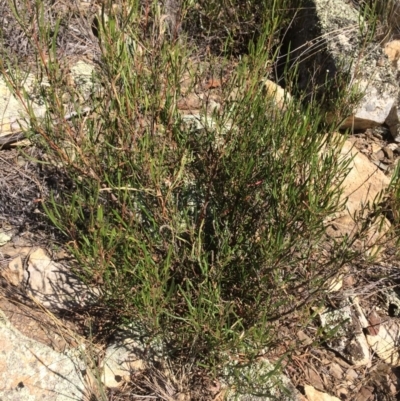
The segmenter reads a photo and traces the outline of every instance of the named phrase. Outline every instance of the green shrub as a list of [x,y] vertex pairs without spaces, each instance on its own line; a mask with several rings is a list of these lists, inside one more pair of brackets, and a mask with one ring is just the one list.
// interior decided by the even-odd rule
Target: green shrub
[[[185,39],[171,40],[165,35],[161,7],[155,0],[148,11],[134,2],[118,10],[105,6],[99,22],[99,35],[102,54],[101,64],[94,77],[94,93],[88,102],[94,111],[89,115],[80,115],[79,96],[72,90],[69,94],[79,116],[71,122],[62,122],[66,113],[62,98],[66,90],[66,82],[57,58],[41,68],[51,84],[43,94],[50,108],[44,123],[32,118],[33,130],[41,135],[32,138],[69,177],[72,188],[54,192],[43,207],[50,219],[69,240],[70,248],[78,262],[80,276],[102,288],[101,304],[112,314],[115,323],[139,322],[152,336],[160,335],[170,346],[173,357],[188,360],[196,354],[196,361],[219,375],[232,355],[240,355],[244,365],[279,341],[279,322],[320,298],[328,280],[352,257],[347,238],[332,245],[328,253],[325,248],[324,219],[340,209],[340,184],[346,175],[348,163],[338,156],[344,138],[332,134],[337,120],[321,134],[322,111],[311,102],[306,109],[296,99],[285,104],[286,111],[279,110],[271,97],[266,95],[261,83],[277,53],[276,36],[289,14],[278,0],[266,3],[257,41],[248,43],[248,53],[236,61],[236,67],[222,87],[222,107],[210,112],[205,106],[200,115],[183,117],[176,105],[181,93],[181,78],[186,72],[195,86],[202,78],[200,70],[193,67],[196,52]],[[54,42],[48,41],[49,33],[43,25],[38,49],[55,55]]]

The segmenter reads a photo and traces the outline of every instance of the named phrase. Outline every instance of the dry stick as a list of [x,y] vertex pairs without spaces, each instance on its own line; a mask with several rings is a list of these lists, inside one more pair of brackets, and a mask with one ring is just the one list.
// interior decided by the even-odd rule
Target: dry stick
[[6,147],[25,138],[25,136],[23,132],[18,132],[9,135],[1,136],[0,139],[0,146],[2,147]]

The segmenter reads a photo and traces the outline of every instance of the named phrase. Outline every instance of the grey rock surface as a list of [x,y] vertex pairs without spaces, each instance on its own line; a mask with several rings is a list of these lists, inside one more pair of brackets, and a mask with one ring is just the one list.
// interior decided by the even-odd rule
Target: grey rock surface
[[83,380],[73,361],[65,355],[58,353],[47,346],[34,341],[24,336],[10,324],[4,314],[0,310],[0,401],[67,401],[82,400],[84,392]]
[[[286,40],[290,42],[291,60],[295,62],[301,61],[298,71],[297,88],[306,93],[311,93],[311,89],[323,85],[326,80],[331,82],[333,91],[341,91],[350,86],[362,95],[362,100],[353,112],[343,123],[342,128],[351,128],[355,130],[362,130],[384,124],[388,126],[393,137],[398,139],[400,123],[399,90],[395,70],[384,53],[381,43],[377,42],[368,44],[364,35],[360,35],[360,24],[366,33],[368,29],[367,24],[363,19],[362,13],[345,0],[309,0],[306,6],[297,15]],[[331,95],[319,92],[318,96],[325,97]]]
[[355,318],[355,314],[350,305],[346,305],[341,308],[336,310],[326,311],[320,315],[321,325],[332,336],[327,342],[328,346],[340,354],[353,365],[358,366],[366,366],[370,361],[371,357],[368,344],[359,321]]

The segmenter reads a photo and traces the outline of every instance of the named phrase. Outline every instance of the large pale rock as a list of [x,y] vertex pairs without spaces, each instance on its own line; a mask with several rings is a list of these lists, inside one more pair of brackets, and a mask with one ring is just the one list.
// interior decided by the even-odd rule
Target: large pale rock
[[[345,56],[343,62],[349,64],[354,56],[354,51],[358,44],[357,32],[358,22],[358,12],[343,0],[308,0],[296,14],[295,18],[285,38],[285,44],[290,52],[290,62],[299,63],[297,84],[299,89],[306,91],[311,89],[310,85],[323,85],[327,78],[333,81],[340,68],[337,58]],[[332,35],[332,31],[337,33]]]
[[[306,93],[313,93],[313,87],[325,88],[325,81],[330,82],[336,90],[345,90],[349,84],[356,90],[363,94],[363,98],[352,114],[348,116],[343,123],[342,128],[352,128],[356,130],[361,130],[383,124],[387,124],[393,137],[396,138],[399,134],[398,129],[400,125],[400,112],[398,104],[399,88],[394,71],[389,60],[385,57],[382,47],[377,43],[365,44],[365,38],[359,32],[360,23],[364,25],[364,30],[368,29],[361,14],[346,0],[309,0],[307,5],[298,12],[294,22],[287,36],[288,50],[290,49],[293,62],[299,62],[297,86]],[[326,95],[320,92],[320,96]]]
[[343,157],[352,159],[349,165],[350,172],[345,179],[342,185],[344,190],[342,199],[347,198],[346,206],[348,213],[352,216],[357,212],[358,212],[363,205],[372,204],[379,193],[387,188],[390,183],[390,178],[383,173],[382,171],[369,161],[368,157],[358,151],[350,141],[346,141],[341,151]]
[[4,314],[0,310],[0,400],[5,401],[34,401],[38,400],[45,401],[79,401],[83,400],[84,389],[83,380],[73,361],[65,355],[58,353],[46,346],[25,337],[10,324]]
[[[27,126],[26,119],[29,117],[26,109],[20,99],[12,94],[4,77],[0,77],[0,137],[6,135],[19,131],[22,125],[25,129]],[[35,79],[33,74],[28,74],[22,82],[22,86],[25,91],[33,96],[35,89]],[[42,117],[45,115],[46,107],[38,101],[33,101],[31,104],[32,110],[37,117]]]
[[60,263],[54,263],[43,249],[37,247],[29,256],[26,272],[26,287],[29,294],[44,306],[50,309],[67,309],[79,306],[83,306],[87,302],[91,302],[95,297],[92,291],[86,286],[75,276],[71,272],[69,268]]
[[367,80],[358,81],[358,89],[363,92],[363,98],[352,116],[345,119],[341,126],[342,129],[350,128],[357,130],[364,130],[387,123],[397,138],[398,134],[396,130],[398,121],[397,112],[397,87],[386,85],[386,88],[382,88],[377,85],[374,86],[372,82]]
[[341,199],[345,206],[342,211],[326,219],[326,232],[329,237],[334,238],[343,238],[346,236],[353,239],[357,236],[353,246],[360,251],[366,252],[367,255],[372,256],[378,260],[382,257],[383,244],[384,244],[391,226],[390,222],[383,215],[372,222],[368,228],[363,227],[362,221],[372,209],[370,208],[374,203],[379,202],[381,196],[390,183],[390,178],[387,176],[363,154],[356,149],[351,141],[346,141],[341,151],[341,157],[350,160],[349,168],[349,172],[342,184],[343,193]]
[[[367,229],[363,228],[363,235],[356,239],[353,246],[360,251],[365,251],[366,255],[370,256],[374,256],[376,261],[381,260],[383,247],[382,246],[387,239],[386,235],[389,231],[391,227],[390,223],[386,218],[382,218],[382,221],[378,221],[373,224]],[[349,215],[338,217],[338,218],[330,222],[326,229],[326,233],[332,238],[342,238],[346,236],[353,238],[360,233],[362,226],[361,222],[357,222]]]
[[[41,119],[46,115],[47,108],[44,99],[39,96],[40,88],[49,86],[48,80],[43,79],[39,82],[33,73],[28,74],[24,73],[20,83],[23,89],[18,96],[10,90],[8,83],[4,77],[0,77],[0,138],[18,132],[22,129],[26,129],[29,125],[29,115],[27,107],[30,106],[35,117]],[[81,61],[79,61],[70,67],[68,74],[69,85],[76,88],[76,93],[78,93],[80,101],[84,102],[88,97],[91,92],[98,89],[93,82],[94,65]],[[71,105],[65,108],[73,110],[75,106]],[[25,91],[29,100],[24,97],[23,91]],[[10,74],[15,75],[15,71]]]

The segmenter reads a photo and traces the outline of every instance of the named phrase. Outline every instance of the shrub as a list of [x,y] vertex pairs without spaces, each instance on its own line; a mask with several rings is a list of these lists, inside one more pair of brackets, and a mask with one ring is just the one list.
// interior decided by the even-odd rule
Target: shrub
[[[69,91],[69,97],[76,108],[77,118],[65,122],[66,109],[62,99],[67,89],[64,75],[55,53],[55,41],[49,40],[50,31],[43,25],[37,43],[38,55],[49,54],[49,61],[40,65],[50,84],[42,94],[49,107],[44,122],[32,117],[30,126],[41,135],[31,137],[71,180],[70,188],[54,191],[43,206],[52,223],[67,237],[81,276],[102,289],[101,303],[113,315],[113,324],[139,322],[153,336],[159,335],[169,346],[171,357],[187,361],[195,355],[198,363],[220,375],[227,360],[239,355],[244,365],[279,342],[279,322],[296,312],[299,320],[306,306],[320,298],[328,281],[352,256],[347,238],[332,244],[327,252],[323,220],[340,209],[340,185],[346,175],[348,163],[338,156],[344,139],[332,134],[338,122],[334,120],[323,135],[320,128],[324,116],[315,102],[304,108],[299,100],[286,101],[284,113],[265,92],[261,83],[277,54],[276,36],[288,15],[282,1],[266,2],[257,40],[249,42],[247,54],[235,61],[236,68],[223,82],[221,107],[210,111],[206,102],[200,114],[183,117],[177,106],[184,74],[191,77],[193,90],[206,73],[218,62],[224,72],[222,59],[215,58],[195,69],[196,49],[183,39],[171,40],[166,34],[160,5],[156,0],[144,8],[134,1],[119,8],[104,5],[97,29],[103,58],[93,78],[93,94],[87,101],[93,112],[84,116],[77,91]],[[189,7],[181,13],[194,11]],[[200,2],[200,8],[209,6]]]

